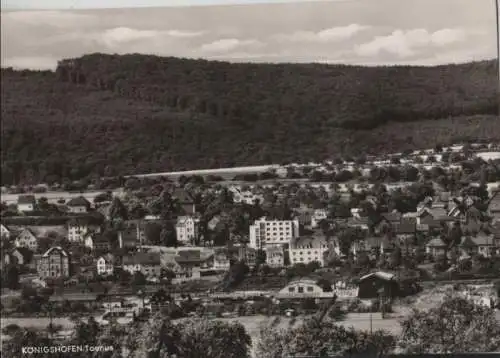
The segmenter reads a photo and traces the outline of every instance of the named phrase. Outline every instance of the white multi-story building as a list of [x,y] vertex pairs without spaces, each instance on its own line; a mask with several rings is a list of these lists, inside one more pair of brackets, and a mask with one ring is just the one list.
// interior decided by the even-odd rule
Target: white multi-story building
[[307,264],[315,261],[321,264],[321,266],[324,266],[324,255],[328,248],[328,244],[324,237],[311,237],[307,238],[299,238],[292,241],[289,248],[290,264],[293,265],[300,263]]
[[197,238],[198,234],[198,220],[191,216],[179,216],[176,225],[176,229],[177,241],[181,243],[188,244],[193,242]]
[[100,233],[100,228],[98,225],[94,225],[89,223],[85,220],[79,220],[71,220],[68,224],[68,240],[71,242],[77,242],[84,243],[85,239],[89,234],[94,233]]
[[311,217],[311,227],[314,228],[318,227],[320,222],[323,220],[326,220],[328,216],[328,213],[326,209],[316,209]]
[[99,275],[104,275],[106,276],[113,275],[114,269],[114,258],[110,255],[105,255],[107,256],[102,256],[98,258],[96,263],[98,276]]
[[254,224],[250,226],[250,231],[249,236],[251,248],[259,249],[263,248],[267,245],[280,245],[288,244],[295,238],[299,236],[299,220],[267,220],[266,218],[262,218],[254,222]]

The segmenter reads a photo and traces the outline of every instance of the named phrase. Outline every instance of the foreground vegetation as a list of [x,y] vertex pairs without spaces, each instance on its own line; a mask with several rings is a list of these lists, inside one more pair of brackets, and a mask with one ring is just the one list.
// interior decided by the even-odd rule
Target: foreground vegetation
[[55,73],[2,69],[2,183],[58,182],[147,172],[319,160],[341,155],[356,156],[360,154],[388,152],[446,144],[459,139],[500,139],[496,86],[497,64],[493,61],[433,67],[386,67],[368,68],[352,66],[308,64],[239,64],[138,55],[117,56],[94,54],[61,62]]
[[[392,352],[417,353],[490,352],[500,350],[500,323],[496,320],[494,309],[478,306],[463,298],[449,296],[437,307],[426,310],[415,310],[401,322],[402,334],[396,337],[385,331],[367,332],[344,328],[332,318],[325,319],[320,315],[288,328],[276,329],[276,322],[270,322],[267,326],[262,326],[257,337],[251,337],[241,323],[227,323],[216,320],[192,319],[177,322],[162,314],[151,317],[138,317],[132,325],[126,328],[115,323],[105,328],[99,326],[94,319],[76,320],[75,335],[64,343],[78,345],[101,346],[113,346],[113,351],[91,355],[87,353],[73,356],[118,357],[202,357],[212,358],[229,357],[242,358],[251,356],[252,348],[256,350],[256,356],[266,358],[278,358],[293,355],[304,355],[313,356],[367,354],[380,356]],[[2,345],[2,355],[15,358],[21,356],[21,346],[49,346],[53,344],[46,332],[38,332],[11,325],[3,328],[3,333],[11,338]],[[51,327],[50,332],[54,334],[58,327]]]

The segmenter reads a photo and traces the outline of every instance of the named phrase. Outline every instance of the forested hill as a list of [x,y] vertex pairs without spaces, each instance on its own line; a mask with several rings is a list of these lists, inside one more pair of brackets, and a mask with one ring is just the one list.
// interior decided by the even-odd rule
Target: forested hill
[[315,160],[364,152],[391,151],[430,145],[463,137],[500,137],[488,120],[498,121],[497,66],[495,61],[433,67],[369,67],[311,64],[244,64],[138,55],[113,55],[93,54],[61,62],[55,72],[16,71],[2,68],[2,182],[7,183],[23,181],[78,179],[95,175],[131,174],[141,172]]

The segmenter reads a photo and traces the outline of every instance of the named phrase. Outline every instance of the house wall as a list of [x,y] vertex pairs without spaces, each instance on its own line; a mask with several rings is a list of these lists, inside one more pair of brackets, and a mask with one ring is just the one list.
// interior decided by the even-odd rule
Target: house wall
[[389,281],[381,279],[375,276],[372,276],[360,281],[358,285],[359,290],[358,293],[358,297],[362,299],[370,299],[379,298],[378,290],[383,288],[390,297],[394,297],[398,295],[398,287],[397,283],[393,281]]

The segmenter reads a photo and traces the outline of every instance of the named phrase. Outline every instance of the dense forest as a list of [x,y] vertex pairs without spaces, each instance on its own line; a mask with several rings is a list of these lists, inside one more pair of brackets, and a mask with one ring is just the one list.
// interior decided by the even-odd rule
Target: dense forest
[[56,72],[1,69],[2,148],[2,184],[47,182],[51,183],[147,172],[320,160],[337,157],[379,153],[434,146],[459,140],[478,139],[500,139],[500,121],[498,117],[497,64],[493,61],[431,67],[391,66],[381,67],[311,64],[244,64],[138,55],[114,55],[94,54],[59,62]]

